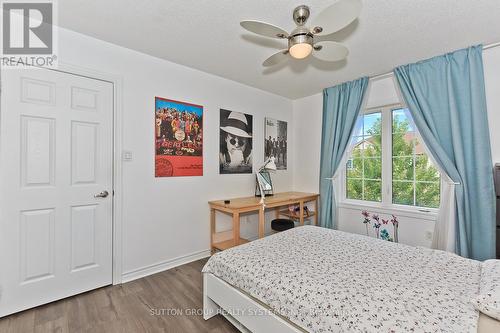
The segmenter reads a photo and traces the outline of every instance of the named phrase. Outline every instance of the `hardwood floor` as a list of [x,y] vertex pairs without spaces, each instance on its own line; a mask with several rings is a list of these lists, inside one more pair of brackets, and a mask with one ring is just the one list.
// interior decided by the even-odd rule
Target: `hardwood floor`
[[240,332],[225,319],[219,315],[207,321],[203,320],[201,313],[202,305],[202,279],[201,270],[207,259],[203,259],[179,267],[118,286],[109,286],[45,305],[0,319],[0,333],[57,332],[101,332],[105,333],[120,332],[205,332]]

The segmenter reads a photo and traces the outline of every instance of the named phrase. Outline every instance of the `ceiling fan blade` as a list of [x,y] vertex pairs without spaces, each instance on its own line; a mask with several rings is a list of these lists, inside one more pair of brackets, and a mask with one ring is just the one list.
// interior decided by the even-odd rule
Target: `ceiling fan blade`
[[286,38],[290,35],[286,31],[278,27],[264,22],[256,21],[243,21],[239,23],[243,28],[251,32],[264,36],[274,38]]
[[314,35],[314,42],[317,43],[325,41],[335,41],[339,39],[338,34],[334,33],[330,33],[332,34],[320,35]]
[[[316,35],[320,36],[330,34],[339,30],[345,27],[355,20],[360,15],[362,6],[361,0],[339,0],[325,9],[313,20],[311,26]],[[321,27],[322,29],[319,33],[315,27]]]
[[262,65],[265,67],[268,67],[273,66],[282,62],[288,59],[288,55],[289,53],[287,49],[283,50],[282,50],[274,54],[265,60]]
[[[348,48],[341,44],[336,42],[330,41],[323,41],[325,42],[316,43],[314,46],[315,48],[313,52],[314,57],[324,61],[332,62],[339,61],[344,59],[348,56],[349,52]],[[321,47],[320,51],[315,49]]]

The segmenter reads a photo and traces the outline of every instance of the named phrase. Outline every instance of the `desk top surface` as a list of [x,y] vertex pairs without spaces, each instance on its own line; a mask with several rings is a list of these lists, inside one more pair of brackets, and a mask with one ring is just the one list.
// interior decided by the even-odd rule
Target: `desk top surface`
[[[314,200],[320,195],[316,193],[294,192],[282,192],[280,193],[276,193],[272,196],[265,197],[265,206],[275,206],[281,204],[285,205],[291,201]],[[240,209],[245,208],[256,207],[260,206],[261,197],[250,196],[252,197],[230,198],[222,200],[209,201],[210,206],[214,208],[219,207],[223,207],[226,209]],[[225,204],[223,200],[230,200],[230,204]]]

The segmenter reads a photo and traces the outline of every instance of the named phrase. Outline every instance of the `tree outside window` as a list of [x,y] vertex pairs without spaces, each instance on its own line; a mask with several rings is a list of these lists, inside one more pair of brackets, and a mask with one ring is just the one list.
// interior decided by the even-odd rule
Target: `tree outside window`
[[[354,137],[355,145],[346,168],[346,198],[351,199],[378,202],[389,201],[394,204],[434,208],[439,207],[440,193],[440,177],[439,172],[426,154],[422,143],[418,140],[416,132],[406,114],[405,109],[387,110],[363,115],[363,129],[361,135]],[[391,186],[392,198],[384,199],[382,188],[383,181],[382,176],[384,167],[391,167],[392,173],[385,173],[392,177],[384,181]],[[392,123],[392,133],[385,133],[383,123],[387,116]],[[383,147],[382,141],[392,143],[389,147]],[[390,140],[383,140],[383,136],[390,136]]]

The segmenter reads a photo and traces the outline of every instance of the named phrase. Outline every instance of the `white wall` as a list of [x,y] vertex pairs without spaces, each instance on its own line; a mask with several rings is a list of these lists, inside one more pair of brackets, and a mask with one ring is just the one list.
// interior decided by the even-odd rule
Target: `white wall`
[[[318,191],[319,175],[321,130],[322,116],[322,93],[293,101],[294,118],[295,156],[294,181],[296,191]],[[500,163],[500,110],[500,47],[484,50],[483,54],[488,112],[492,150],[493,163]],[[406,212],[396,212],[400,219],[400,242],[412,245],[430,246],[432,231],[434,227],[434,217],[428,216],[423,219],[414,214]],[[392,77],[385,77],[378,80],[372,81],[368,97],[367,107],[374,107],[397,103],[398,98]],[[339,230],[366,234],[364,226],[361,222],[361,209],[345,205],[340,207],[339,216]],[[370,209],[369,212],[382,214],[391,213],[380,209]]]
[[322,110],[323,99],[322,94],[314,95],[293,101],[293,114],[294,120],[293,135],[295,139],[294,147],[294,172],[293,174],[295,189],[300,191],[313,192],[318,192],[319,184],[319,175],[321,136]]
[[[253,149],[254,169],[263,164],[263,145],[264,117],[268,116],[289,122],[289,126],[293,129],[292,104],[290,100],[219,77],[172,63],[66,30],[60,30],[59,61],[111,74],[120,75],[123,79],[123,148],[133,153],[133,161],[123,163],[123,270],[127,280],[141,274],[141,269],[158,265],[159,270],[176,258],[206,253],[209,248],[209,209],[207,201],[211,200],[253,195],[255,175],[219,175],[218,163],[219,107],[254,115],[254,145]],[[204,177],[154,178],[154,96],[189,102],[204,106]],[[272,176],[277,191],[291,190],[293,186],[292,162],[288,171],[279,171]],[[244,217],[242,223],[242,235],[248,237],[257,236],[257,220],[253,217]],[[294,146],[291,130],[289,135],[290,147]],[[293,160],[293,152],[289,149],[289,159]]]
[[483,51],[483,56],[486,91],[488,112],[488,117],[490,128],[490,137],[492,149],[492,157],[493,163],[500,163],[500,83],[500,46]]

